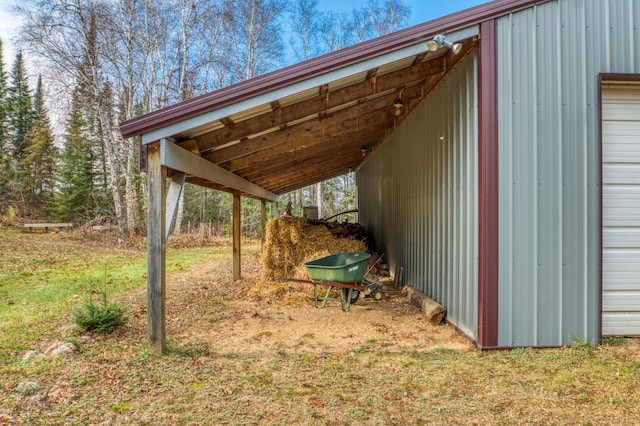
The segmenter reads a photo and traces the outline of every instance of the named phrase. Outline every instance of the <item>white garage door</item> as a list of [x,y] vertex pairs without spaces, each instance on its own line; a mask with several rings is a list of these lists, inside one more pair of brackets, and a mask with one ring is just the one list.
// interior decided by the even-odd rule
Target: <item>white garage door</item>
[[603,260],[602,335],[640,335],[640,85],[604,84],[602,89],[603,181]]

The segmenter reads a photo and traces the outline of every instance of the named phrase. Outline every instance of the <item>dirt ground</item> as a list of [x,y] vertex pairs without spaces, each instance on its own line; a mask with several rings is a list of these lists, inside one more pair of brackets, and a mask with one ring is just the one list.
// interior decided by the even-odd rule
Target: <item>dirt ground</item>
[[[383,300],[361,299],[344,313],[336,302],[323,309],[314,308],[311,284],[291,284],[292,288],[306,291],[293,297],[255,296],[255,284],[262,274],[257,242],[243,252],[241,281],[232,281],[231,247],[227,240],[200,249],[188,253],[204,263],[183,265],[184,257],[169,255],[171,267],[166,284],[167,355],[158,358],[149,352],[147,340],[146,285],[117,293],[118,301],[128,306],[129,323],[110,334],[81,333],[73,328],[70,313],[33,325],[46,333],[23,349],[1,348],[0,380],[0,425],[44,424],[128,425],[291,424],[345,425],[474,424],[640,424],[640,350],[640,339],[625,339],[594,346],[578,342],[575,347],[541,350],[523,349],[482,353],[448,325],[432,326],[397,290],[387,291]],[[142,244],[122,248],[117,242],[8,233],[0,238],[0,263],[10,275],[27,274],[47,264],[72,272],[94,263],[102,254],[116,251],[138,259],[143,255]],[[67,358],[24,361],[25,348],[43,352],[55,342],[72,342],[78,350]],[[31,394],[17,390],[22,382],[36,382],[40,389]],[[135,273],[138,280],[145,276],[139,266]]]
[[[297,285],[304,287],[309,295],[303,302],[283,303],[276,301],[261,301],[246,297],[247,290],[259,277],[259,262],[256,255],[243,260],[246,279],[232,284],[235,288],[231,290],[229,282],[224,280],[218,282],[208,279],[214,276],[219,265],[212,263],[200,265],[195,270],[167,277],[167,335],[170,340],[205,342],[214,348],[224,342],[224,350],[239,353],[275,352],[298,353],[346,352],[365,344],[383,345],[387,351],[426,350],[433,348],[453,349],[459,351],[472,350],[472,345],[449,325],[432,326],[415,306],[411,305],[399,289],[388,289],[380,301],[361,296],[348,312],[342,311],[338,302],[329,302],[325,308],[314,308],[311,285],[302,283]],[[174,310],[183,312],[198,309],[199,315],[182,315]]]

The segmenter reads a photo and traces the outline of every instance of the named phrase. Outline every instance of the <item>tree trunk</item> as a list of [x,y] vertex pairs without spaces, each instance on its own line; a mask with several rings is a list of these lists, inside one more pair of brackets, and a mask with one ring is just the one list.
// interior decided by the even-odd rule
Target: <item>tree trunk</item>
[[322,218],[323,217],[322,206],[322,182],[318,182],[316,185],[316,201],[318,214],[318,218]]
[[133,140],[130,140],[127,149],[128,152],[126,162],[125,187],[126,213],[127,234],[132,234],[135,230],[136,224],[138,219],[137,208],[135,201],[136,198],[134,182],[134,172],[135,154],[133,146],[134,146]]
[[111,190],[113,198],[115,215],[122,235],[127,235],[127,228],[124,213],[122,195],[119,185],[120,167],[119,160],[113,145],[115,143],[113,133],[111,133],[111,137],[107,136],[105,139],[106,150],[107,154],[107,163],[109,174],[109,186]]
[[408,298],[411,303],[419,308],[423,314],[432,325],[438,325],[442,321],[446,314],[446,308],[435,301],[417,289],[409,285],[405,285],[402,291]]
[[176,213],[176,217],[173,231],[174,235],[179,235],[181,232],[181,227],[184,215],[184,191],[181,191],[180,196],[178,202],[178,209]]

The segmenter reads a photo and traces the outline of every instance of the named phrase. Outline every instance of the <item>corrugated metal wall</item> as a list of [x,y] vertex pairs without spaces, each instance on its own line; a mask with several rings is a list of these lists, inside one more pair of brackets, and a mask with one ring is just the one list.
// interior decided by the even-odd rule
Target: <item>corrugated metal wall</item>
[[499,346],[535,345],[539,346],[568,344],[578,339],[594,342],[598,340],[599,308],[599,132],[598,73],[640,73],[640,33],[635,26],[640,22],[640,0],[560,0],[547,3],[501,18],[498,25],[500,188],[499,194],[500,252],[499,287]]
[[396,264],[404,267],[404,281],[420,289],[447,307],[449,320],[474,339],[477,335],[477,133],[477,63],[475,53],[467,58],[440,87],[435,90],[391,136],[357,174],[360,222],[373,232],[379,250],[383,252],[393,268]]

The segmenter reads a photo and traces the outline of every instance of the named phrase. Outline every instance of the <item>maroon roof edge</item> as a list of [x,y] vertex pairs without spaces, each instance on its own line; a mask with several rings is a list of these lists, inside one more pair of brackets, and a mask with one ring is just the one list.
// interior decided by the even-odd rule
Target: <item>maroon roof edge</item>
[[426,40],[438,34],[460,29],[535,5],[544,3],[551,0],[495,0],[490,2],[374,39],[353,46],[280,69],[188,100],[177,104],[154,111],[135,118],[124,121],[120,124],[121,133],[126,138],[145,133],[170,124],[186,119],[283,87],[386,53]]

